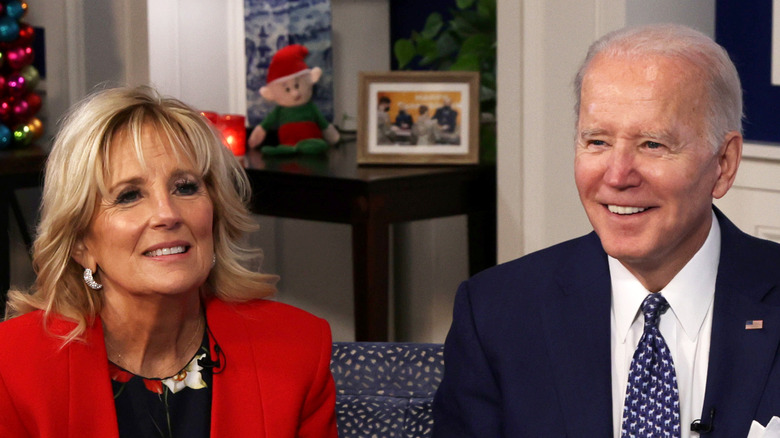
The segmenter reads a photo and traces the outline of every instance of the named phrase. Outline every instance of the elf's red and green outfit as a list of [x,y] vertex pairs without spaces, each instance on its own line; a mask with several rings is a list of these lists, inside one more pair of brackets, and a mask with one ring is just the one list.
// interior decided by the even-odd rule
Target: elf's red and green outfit
[[287,107],[277,106],[266,117],[261,124],[264,130],[278,130],[280,145],[272,149],[263,148],[264,153],[275,151],[281,153],[287,151],[278,149],[284,147],[291,152],[298,150],[305,153],[316,153],[327,150],[328,146],[323,138],[322,131],[328,127],[329,123],[324,117],[313,102],[310,101],[302,105],[294,107]]
[[[280,143],[278,146],[266,146],[261,149],[264,154],[271,155],[291,154],[298,152],[311,154],[322,153],[328,149],[328,145],[323,136],[323,131],[330,125],[313,102],[310,101],[302,105],[293,107],[277,106],[267,116],[260,125],[265,131],[277,130]],[[305,58],[309,53],[307,48],[301,45],[293,44],[279,50],[273,57],[270,64],[267,77],[267,84],[280,80],[286,80],[299,75],[307,74],[311,71],[305,62]]]

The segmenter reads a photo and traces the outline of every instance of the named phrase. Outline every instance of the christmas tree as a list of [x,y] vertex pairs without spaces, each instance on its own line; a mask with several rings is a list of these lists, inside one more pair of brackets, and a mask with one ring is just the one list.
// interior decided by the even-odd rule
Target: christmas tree
[[33,66],[34,55],[32,45],[35,36],[33,27],[22,21],[27,11],[28,5],[25,1],[11,0],[0,2],[0,149],[12,147],[25,147],[44,134],[42,122],[36,116],[42,105],[41,97],[34,91],[40,79],[39,71]]

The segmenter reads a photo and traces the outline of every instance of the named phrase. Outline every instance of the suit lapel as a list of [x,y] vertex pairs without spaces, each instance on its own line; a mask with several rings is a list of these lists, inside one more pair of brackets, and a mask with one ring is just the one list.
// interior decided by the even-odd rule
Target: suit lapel
[[[255,436],[260,437],[266,436],[264,416],[257,362],[246,332],[249,328],[240,323],[241,316],[229,310],[229,305],[213,298],[207,305],[207,316],[210,329],[214,337],[212,341],[212,357],[222,357],[224,361],[221,368],[216,369],[213,379],[211,425],[211,437]],[[218,343],[223,353],[219,355],[214,349],[214,342]]]
[[[66,348],[68,356],[68,394],[67,407],[63,407],[63,412],[67,417],[68,437],[98,436],[111,438],[119,435],[111,382],[108,372],[108,361],[103,340],[102,324],[98,318],[85,332],[85,342],[73,341]],[[54,319],[51,326],[52,332],[62,335],[66,333],[73,327],[72,323]]]
[[610,335],[610,279],[606,257],[595,234],[595,232],[582,240],[582,247],[568,253],[569,260],[562,260],[561,266],[574,266],[573,270],[559,273],[558,280],[560,290],[552,291],[544,309],[544,330],[550,350],[551,362],[556,374],[556,383],[568,436],[609,436],[612,432],[611,370]]
[[[706,422],[712,408],[716,409],[713,425],[714,436],[745,436],[755,415],[764,390],[764,385],[773,363],[780,339],[780,316],[777,310],[749,300],[746,296],[724,287],[718,287],[715,295],[712,336],[706,391],[702,419]],[[745,328],[747,320],[763,320],[764,330],[749,330]]]
[[[707,382],[702,418],[706,423],[711,409],[715,409],[712,436],[719,437],[745,436],[755,415],[762,397],[767,379],[773,365],[780,341],[780,308],[766,303],[778,299],[771,294],[780,293],[775,282],[767,278],[766,274],[778,268],[760,254],[756,254],[756,246],[752,244],[751,238],[745,235],[716,210],[722,231],[722,248],[715,294],[712,333]],[[746,322],[752,320],[762,320],[764,329],[746,329]]]

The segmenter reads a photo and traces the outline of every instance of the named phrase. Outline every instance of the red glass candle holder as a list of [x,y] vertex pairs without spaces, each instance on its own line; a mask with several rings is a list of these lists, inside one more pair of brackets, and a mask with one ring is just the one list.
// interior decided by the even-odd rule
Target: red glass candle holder
[[246,152],[246,133],[245,118],[243,115],[229,114],[219,115],[216,124],[217,129],[222,133],[223,140],[226,146],[232,151],[235,156],[244,156]]
[[208,111],[201,111],[201,115],[202,115],[213,124],[216,125],[216,124],[218,120],[219,116],[216,112]]

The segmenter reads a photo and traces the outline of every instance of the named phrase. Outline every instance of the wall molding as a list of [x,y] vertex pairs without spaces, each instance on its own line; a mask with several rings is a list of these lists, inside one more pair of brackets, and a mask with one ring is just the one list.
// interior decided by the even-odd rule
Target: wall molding
[[182,93],[181,66],[181,43],[180,14],[181,2],[177,0],[147,0],[147,7],[149,12],[147,17],[148,27],[149,61],[149,82],[163,94],[180,97]]
[[244,4],[243,0],[228,0],[227,4],[228,16],[227,14],[228,66],[228,72],[229,80],[227,80],[230,112],[240,114],[246,114],[247,109],[246,94],[246,64],[245,41],[245,25]]
[[69,106],[81,99],[86,95],[86,73],[85,69],[86,61],[84,50],[85,32],[84,12],[85,10],[84,0],[66,0],[65,5],[65,22],[67,61],[68,87],[67,94],[68,100],[67,105]]
[[748,159],[767,160],[780,162],[780,145],[763,144],[751,142],[745,142],[743,146],[743,159]]

